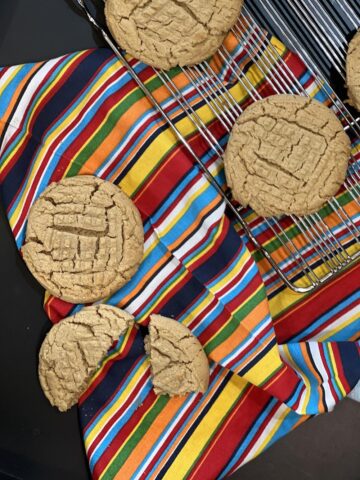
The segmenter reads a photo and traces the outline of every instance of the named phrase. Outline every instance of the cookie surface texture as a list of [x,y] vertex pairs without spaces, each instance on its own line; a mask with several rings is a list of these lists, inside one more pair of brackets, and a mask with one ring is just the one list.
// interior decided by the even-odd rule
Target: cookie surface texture
[[218,50],[229,31],[236,22],[243,4],[243,0],[105,0],[105,15],[109,29],[117,43],[132,56],[150,65],[167,70],[178,65],[182,66],[197,64],[211,56]]
[[326,201],[336,194],[345,179],[350,153],[350,141],[335,114],[328,108],[316,100],[294,95],[275,95],[250,105],[237,121],[231,134],[224,158],[226,178],[235,200],[245,207],[250,205],[257,214],[264,217],[279,216],[285,214],[305,215],[318,211]]
[[349,100],[352,105],[360,111],[360,29],[355,35],[349,45],[346,64],[347,75],[346,84],[347,82]]
[[183,396],[192,392],[205,392],[208,386],[209,380],[209,366],[207,357],[198,339],[191,333],[189,329],[180,323],[172,319],[158,315],[150,315],[149,334],[145,340],[145,348],[150,360],[154,390],[157,395]]
[[97,370],[101,361],[116,340],[128,330],[133,324],[133,317],[124,311],[107,305],[97,305],[84,308],[73,316],[67,318],[52,327],[42,344],[39,354],[39,380],[44,393],[52,405],[57,407],[61,411],[65,411],[75,405],[88,386],[92,377]]
[[31,208],[28,220],[25,243],[22,249],[23,258],[31,272],[41,285],[55,296],[71,303],[90,303],[109,296],[129,281],[138,268],[143,256],[143,227],[139,212],[130,199],[115,185],[92,176],[78,176],[64,179],[58,183],[51,184],[40,196]]

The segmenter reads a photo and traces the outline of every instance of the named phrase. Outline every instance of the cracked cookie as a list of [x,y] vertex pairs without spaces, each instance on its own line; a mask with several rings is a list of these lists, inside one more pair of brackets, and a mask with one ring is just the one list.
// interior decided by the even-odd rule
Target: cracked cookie
[[105,15],[109,29],[117,43],[128,53],[140,60],[155,67],[167,70],[173,67],[197,64],[214,54],[222,44],[227,34],[236,22],[243,4],[243,0],[105,0]]
[[205,353],[198,339],[192,334],[188,328],[175,320],[158,315],[150,315],[149,334],[145,339],[145,349],[150,361],[154,391],[158,395],[183,396],[192,392],[200,392],[204,393],[208,387],[209,379],[209,364]]
[[28,220],[25,243],[21,250],[23,258],[34,277],[53,295],[71,303],[90,303],[111,295],[129,281],[137,270],[142,260],[144,238],[142,222],[139,212],[130,199],[115,185],[92,176],[78,176],[64,179],[60,182],[51,184],[40,196],[31,208]]
[[360,47],[360,29],[353,38],[349,45],[346,64],[348,94],[350,102],[356,109],[360,111]]
[[306,215],[318,211],[326,201],[336,194],[345,179],[350,153],[350,141],[337,117],[329,108],[317,101],[305,97],[293,95],[275,95],[250,105],[239,118],[232,131],[224,159],[227,182],[232,191],[234,199],[244,206],[250,205],[259,216],[267,217],[288,214]]
[[108,305],[94,305],[83,309],[74,315],[63,320],[52,327],[42,344],[39,354],[39,365],[38,369],[40,383],[44,393],[52,405],[57,407],[61,411],[66,411],[78,402],[79,398],[86,390],[92,377],[96,372],[101,361],[116,340],[128,330],[134,323],[133,317],[124,311]]

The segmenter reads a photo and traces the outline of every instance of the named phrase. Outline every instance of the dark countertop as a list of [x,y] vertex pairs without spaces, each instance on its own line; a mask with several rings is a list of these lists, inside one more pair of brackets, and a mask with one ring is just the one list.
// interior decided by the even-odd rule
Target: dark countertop
[[[0,399],[0,479],[49,480],[85,480],[90,478],[79,429],[76,408],[62,415],[50,406],[41,391],[37,378],[37,352],[43,338],[50,325],[42,309],[42,290],[28,272],[18,255],[3,210],[0,214],[0,277],[2,281],[0,292],[0,315],[2,326],[0,337],[1,368],[0,373],[1,392]],[[333,413],[313,419],[277,443],[257,459],[241,469],[233,478],[241,480],[301,480],[305,479],[324,480],[360,480],[360,405],[346,399]],[[29,61],[42,60],[73,51],[102,44],[99,39],[66,0],[0,0],[0,65],[14,64]]]

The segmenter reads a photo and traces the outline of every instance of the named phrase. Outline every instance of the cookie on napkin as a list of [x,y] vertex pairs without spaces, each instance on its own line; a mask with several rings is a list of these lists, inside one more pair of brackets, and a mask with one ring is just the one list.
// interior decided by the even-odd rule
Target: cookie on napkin
[[150,316],[149,333],[145,340],[145,348],[151,364],[152,377],[155,393],[158,395],[183,396],[192,392],[199,392],[204,393],[207,389],[209,381],[209,364],[205,353],[199,341],[191,332],[188,328],[177,321],[169,318],[154,314]]
[[50,403],[61,411],[65,411],[75,405],[88,386],[92,377],[98,368],[101,361],[114,342],[132,326],[134,321],[133,317],[124,311],[108,305],[97,305],[84,308],[73,316],[69,317],[54,325],[46,337],[41,347],[39,355],[39,377],[41,386]]
[[21,250],[25,261],[30,271],[43,287],[55,296],[71,303],[91,303],[111,295],[130,280],[137,270],[142,259],[144,238],[143,228],[140,215],[134,204],[116,185],[93,176],[78,176],[64,179],[47,187],[31,208],[28,220],[25,243]]

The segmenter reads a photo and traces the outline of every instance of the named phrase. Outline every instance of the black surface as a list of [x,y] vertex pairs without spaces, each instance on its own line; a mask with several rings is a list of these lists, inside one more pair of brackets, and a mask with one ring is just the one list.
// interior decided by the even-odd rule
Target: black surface
[[[37,378],[37,354],[39,346],[50,325],[42,309],[42,290],[27,271],[18,255],[2,209],[0,219],[0,317],[1,321],[0,342],[0,479],[47,480],[88,480],[89,475],[79,430],[76,408],[65,414],[60,414],[48,404],[41,391]],[[280,441],[257,459],[240,470],[233,478],[241,480],[301,480],[305,479],[324,480],[360,480],[360,405],[350,401],[344,401],[333,414],[319,417],[307,423]],[[50,58],[68,52],[101,44],[87,23],[79,17],[65,0],[0,0],[0,65]]]

